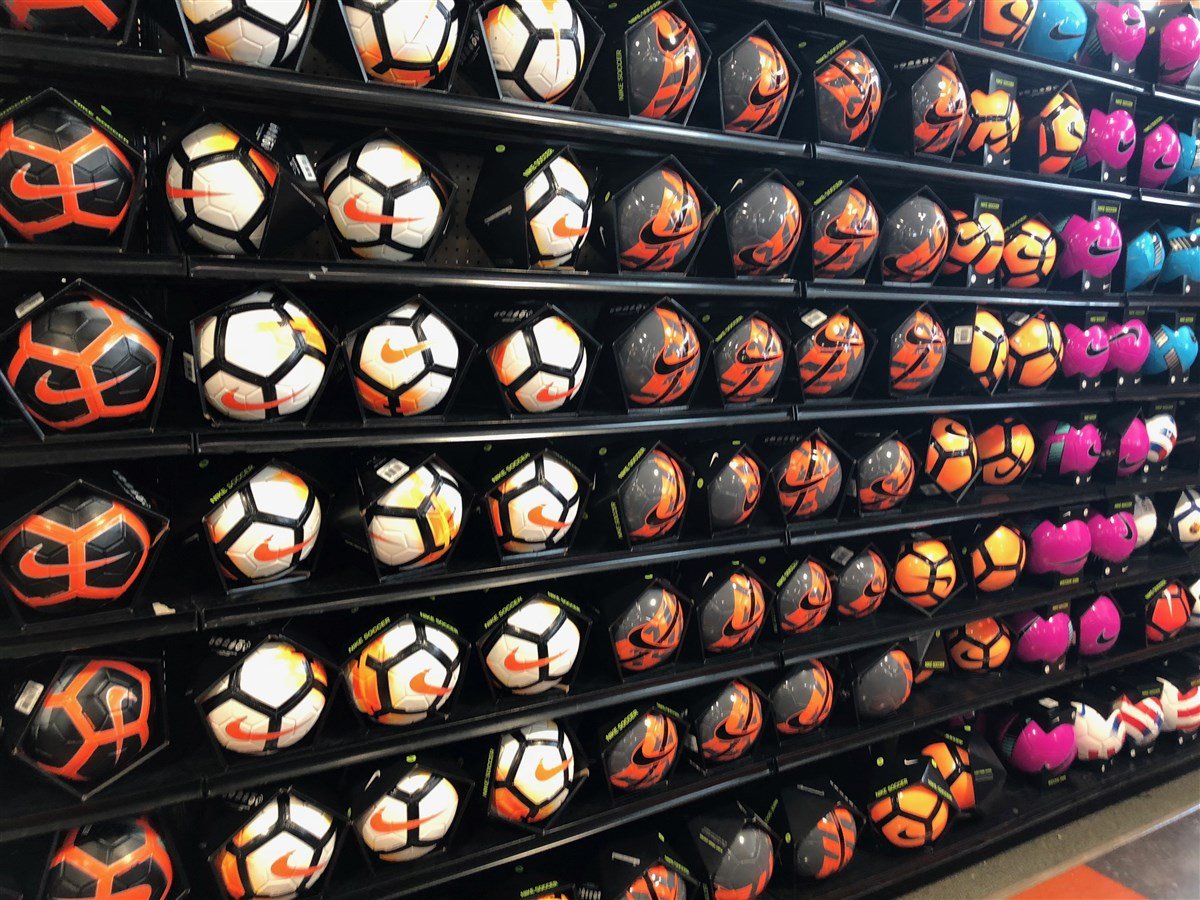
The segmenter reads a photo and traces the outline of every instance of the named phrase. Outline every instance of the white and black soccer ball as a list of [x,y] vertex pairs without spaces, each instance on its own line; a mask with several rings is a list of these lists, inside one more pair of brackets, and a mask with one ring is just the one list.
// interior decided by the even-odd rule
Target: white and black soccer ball
[[1119,716],[1125,726],[1127,738],[1135,747],[1144,748],[1154,743],[1162,731],[1164,723],[1164,712],[1160,700],[1156,697],[1132,698],[1128,696],[1122,696],[1119,702]]
[[260,252],[273,202],[279,167],[277,163],[223,123],[213,122],[197,128],[181,140],[168,159],[165,178],[165,193],[172,215],[186,233],[201,246],[218,254],[251,255]]
[[435,457],[414,468],[399,460],[390,461],[386,467],[393,482],[384,492],[367,506],[363,514],[372,554],[381,565],[390,567],[421,568],[443,560],[453,546],[461,531],[466,506],[462,487],[457,478],[441,461]]
[[415,298],[394,309],[379,321],[355,335],[348,345],[348,361],[357,394],[363,406],[376,414],[387,416],[409,416],[427,413],[437,408],[448,396],[458,372],[462,351],[455,333],[445,319],[425,303]]
[[1158,680],[1162,686],[1160,701],[1163,711],[1163,730],[1171,732],[1191,733],[1200,729],[1200,686],[1183,684],[1182,688],[1174,682],[1159,675]]
[[407,615],[394,622],[355,653],[343,666],[352,701],[357,709],[377,723],[388,725],[410,725],[418,723],[443,710],[451,699],[459,682],[464,663],[462,648],[448,632],[422,618]]
[[410,87],[425,87],[444,73],[452,62],[458,43],[460,25],[457,0],[342,0],[350,35],[364,69],[372,79]]
[[1182,490],[1173,509],[1170,525],[1170,530],[1173,537],[1180,545],[1189,548],[1196,544],[1200,539],[1200,490],[1190,487]]
[[316,397],[326,377],[330,360],[325,333],[311,312],[295,298],[278,290],[262,289],[232,301],[197,324],[195,337],[196,373],[209,409],[224,417],[238,421],[259,421],[280,419],[303,411]]
[[384,862],[407,862],[420,858],[441,847],[455,820],[461,803],[459,791],[449,779],[418,766],[413,766],[385,793],[358,816],[353,824],[368,850]]
[[266,581],[289,574],[310,555],[316,545],[321,525],[321,504],[312,488],[298,473],[279,465],[265,466],[227,495],[204,517],[205,532],[215,551],[221,571],[230,581],[248,583]]
[[492,788],[489,799],[489,811],[502,820],[527,824],[543,822],[559,810],[568,798],[576,776],[575,750],[569,735],[553,720],[536,723],[502,734],[496,748]]
[[1134,498],[1133,513],[1137,535],[1136,545],[1135,549],[1139,549],[1146,545],[1153,537],[1157,529],[1158,523],[1157,511],[1152,497],[1137,494]]
[[537,594],[522,602],[503,619],[484,649],[484,659],[492,679],[502,688],[518,695],[539,694],[558,686],[574,667],[580,652],[582,639],[578,626],[562,606],[544,594]]
[[309,23],[312,7],[310,0],[177,0],[187,24],[196,50],[220,60],[262,67],[278,66],[287,61],[299,48]]
[[571,322],[556,314],[550,314],[522,324],[489,348],[487,355],[494,375],[501,388],[507,405],[516,412],[541,413],[558,410],[574,398],[583,385],[588,369],[588,349],[583,337]]
[[1174,450],[1178,436],[1177,425],[1173,415],[1166,413],[1160,413],[1146,420],[1146,427],[1149,439],[1149,450],[1147,456],[1148,461],[1155,464],[1165,461]]
[[216,877],[226,896],[233,898],[291,898],[318,886],[334,856],[338,829],[336,820],[329,810],[301,798],[285,790],[258,807],[244,824],[216,851],[212,863]]
[[219,745],[228,750],[244,754],[265,754],[289,747],[304,739],[318,723],[325,709],[329,691],[329,680],[323,664],[293,644],[282,640],[267,640],[238,660],[234,667],[200,695],[198,701],[210,731]]
[[426,258],[442,231],[449,200],[448,189],[426,163],[410,149],[390,138],[378,137],[357,146],[336,158],[324,174],[323,189],[332,223],[337,234],[352,253],[363,258],[388,261],[407,261]]
[[570,93],[582,71],[587,50],[585,30],[580,16],[569,0],[503,0],[486,11],[483,21],[484,40],[503,96],[520,100],[553,103],[563,99]]
[[555,268],[573,263],[589,232],[592,220],[593,200],[592,188],[577,166],[566,156],[558,155],[537,171],[523,188],[528,228],[528,246],[530,262],[536,268]]
[[1107,717],[1090,705],[1077,701],[1072,701],[1072,706],[1075,710],[1074,729],[1077,759],[1081,761],[1101,761],[1110,759],[1124,748],[1126,737],[1125,725],[1121,717],[1119,708],[1113,710]]
[[531,457],[489,491],[486,500],[494,533],[503,552],[516,554],[536,552],[567,547],[586,495],[586,488],[571,465],[555,452],[546,450]]

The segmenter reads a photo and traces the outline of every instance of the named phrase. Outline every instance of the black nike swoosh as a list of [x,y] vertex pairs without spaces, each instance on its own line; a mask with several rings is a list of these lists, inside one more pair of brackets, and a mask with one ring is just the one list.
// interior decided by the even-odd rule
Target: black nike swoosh
[[1127,141],[1119,141],[1117,147],[1119,153],[1124,153],[1130,150],[1135,145],[1135,140],[1131,139]]
[[1163,160],[1161,157],[1154,160],[1152,164],[1153,168],[1160,171],[1173,171],[1175,164],[1163,165]]
[[1051,40],[1063,41],[1079,39],[1086,36],[1086,34],[1072,34],[1062,32],[1062,22],[1055,22],[1048,35]]
[[1118,252],[1115,248],[1101,248],[1094,242],[1089,244],[1087,250],[1089,256],[1099,258]]
[[676,362],[668,363],[661,355],[656,358],[653,366],[655,373],[661,376],[668,376],[674,374],[693,362],[697,354],[693,352],[685,358]]
[[657,766],[672,755],[673,749],[666,752],[655,755],[649,755],[644,752],[643,745],[639,744],[635,749],[631,755],[631,761],[636,765],[649,768]]
[[750,736],[754,733],[749,731],[743,732],[732,732],[728,730],[727,722],[723,721],[714,728],[714,733],[716,737],[724,741],[735,742]]
[[926,111],[924,118],[925,124],[936,126],[955,123],[961,121],[962,115],[943,115],[937,112],[935,108]]
[[1107,347],[1099,348],[1095,347],[1089,343],[1085,349],[1085,355],[1093,357],[1107,355],[1109,351]]
[[1103,646],[1111,643],[1116,640],[1115,636],[1107,636],[1106,634],[1102,633],[1095,638],[1097,644]]
[[761,106],[766,105],[771,103],[786,91],[787,85],[781,85],[772,92],[765,94],[761,92],[759,85],[755,83],[750,92],[749,99],[751,105]]

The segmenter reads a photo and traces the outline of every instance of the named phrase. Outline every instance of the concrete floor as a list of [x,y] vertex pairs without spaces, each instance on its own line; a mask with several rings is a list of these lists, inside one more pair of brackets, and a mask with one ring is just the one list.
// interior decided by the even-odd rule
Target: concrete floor
[[[1009,897],[1084,863],[1153,900],[1197,900],[1200,896],[1200,796],[1200,771],[1194,771],[1012,848],[906,895],[909,900],[975,900],[979,898]],[[1087,895],[1064,892],[1060,900],[1088,900]]]

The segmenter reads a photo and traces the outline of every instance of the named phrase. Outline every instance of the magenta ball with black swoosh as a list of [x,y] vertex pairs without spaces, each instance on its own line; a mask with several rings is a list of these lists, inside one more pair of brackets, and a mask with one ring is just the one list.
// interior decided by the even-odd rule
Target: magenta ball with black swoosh
[[1018,659],[1026,663],[1052,663],[1062,658],[1070,647],[1074,637],[1073,625],[1067,611],[1054,612],[1045,616],[1035,611],[1026,610],[1009,616],[1006,621],[1013,635],[1014,650]]
[[1028,569],[1035,574],[1059,574],[1068,576],[1077,574],[1084,568],[1091,550],[1091,535],[1086,523],[1081,519],[1071,519],[1059,525],[1049,520],[1043,520],[1029,530],[1021,529],[1027,534],[1029,544]]
[[1165,84],[1182,84],[1188,81],[1200,60],[1200,22],[1193,15],[1179,15],[1163,26],[1160,36],[1159,65],[1158,82]]
[[1152,341],[1148,328],[1141,319],[1132,318],[1120,323],[1112,323],[1107,326],[1109,341],[1109,357],[1104,371],[1118,371],[1124,374],[1136,374],[1145,363],[1149,354]]
[[1121,630],[1121,611],[1111,597],[1102,594],[1096,597],[1083,611],[1078,618],[1076,628],[1079,651],[1083,656],[1097,656],[1108,652],[1116,642]]
[[1144,420],[1139,416],[1135,416],[1122,434],[1118,444],[1117,475],[1123,477],[1131,475],[1141,470],[1147,460],[1150,448],[1149,434]]
[[1132,158],[1137,143],[1137,127],[1131,113],[1123,108],[1107,113],[1099,109],[1091,109],[1088,119],[1088,128],[1082,151],[1089,166],[1104,163],[1113,168],[1125,168]]
[[1098,511],[1089,516],[1087,523],[1091,538],[1091,547],[1093,555],[1106,562],[1114,564],[1124,562],[1133,552],[1136,547],[1137,531],[1133,515],[1129,512],[1122,510],[1108,516]]
[[1108,361],[1110,341],[1106,329],[1098,324],[1082,328],[1071,322],[1063,327],[1063,348],[1062,373],[1069,377],[1097,378],[1103,372]]
[[1144,188],[1160,188],[1164,186],[1180,160],[1181,146],[1177,132],[1169,123],[1163,122],[1144,138],[1138,185]]

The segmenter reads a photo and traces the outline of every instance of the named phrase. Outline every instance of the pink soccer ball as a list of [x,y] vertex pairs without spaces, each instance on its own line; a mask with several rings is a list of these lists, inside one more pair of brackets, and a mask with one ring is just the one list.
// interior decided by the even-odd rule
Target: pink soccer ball
[[1136,3],[1130,2],[1120,4],[1101,1],[1095,7],[1096,18],[1095,31],[1102,50],[1105,54],[1113,56],[1125,63],[1133,63],[1145,45],[1147,34],[1145,17]]
[[1109,356],[1109,340],[1107,330],[1099,324],[1082,329],[1072,323],[1068,323],[1063,328],[1063,348],[1062,371],[1068,377],[1081,376],[1088,379],[1097,377],[1103,372]]
[[1150,447],[1149,433],[1144,420],[1139,417],[1134,417],[1119,440],[1116,470],[1118,475],[1123,477],[1131,475],[1141,470],[1147,459]]
[[1159,81],[1165,84],[1183,84],[1189,80],[1200,60],[1200,21],[1190,15],[1181,15],[1174,18],[1163,27],[1160,40]]
[[1104,371],[1118,371],[1124,374],[1136,374],[1147,360],[1151,347],[1151,336],[1147,327],[1140,319],[1133,318],[1121,323],[1110,324],[1107,328],[1109,340],[1109,357]]
[[1096,656],[1108,652],[1115,643],[1120,633],[1121,625],[1121,615],[1119,609],[1110,596],[1100,594],[1080,615],[1077,626],[1077,636],[1080,653],[1085,656]]
[[1038,454],[1034,462],[1039,472],[1062,476],[1075,474],[1086,475],[1094,469],[1101,455],[1102,437],[1095,425],[1089,423],[1077,428],[1069,423],[1051,420],[1044,423],[1039,430]]
[[1085,158],[1089,166],[1105,163],[1111,167],[1121,169],[1128,165],[1133,155],[1137,139],[1137,128],[1132,115],[1127,110],[1121,109],[1106,113],[1098,109],[1092,109],[1089,114],[1087,135],[1083,147]]
[[1092,554],[1101,560],[1114,564],[1124,562],[1133,552],[1136,547],[1137,537],[1136,525],[1132,514],[1126,511],[1119,511],[1110,516],[1097,512],[1088,517],[1087,523],[1090,534]]
[[1034,719],[1014,712],[1002,720],[997,732],[997,747],[1003,759],[1016,769],[1026,774],[1035,775],[1042,773],[1059,774],[1067,770],[1076,758],[1075,740],[1073,717],[1065,722],[1061,722],[1046,733]]
[[1181,153],[1181,146],[1177,132],[1169,123],[1163,122],[1150,133],[1144,140],[1139,176],[1139,185],[1145,188],[1160,188],[1166,183],[1179,161]]
[[1030,571],[1036,574],[1054,573],[1068,576],[1077,574],[1084,568],[1091,550],[1091,535],[1086,523],[1080,519],[1071,519],[1059,525],[1045,519],[1028,531],[1029,541],[1028,567]]
[[1019,660],[1028,663],[1053,663],[1065,655],[1073,640],[1074,632],[1070,617],[1066,612],[1057,612],[1045,617],[1034,611],[1024,611],[1007,617],[1007,623],[1013,635],[1014,649]]

